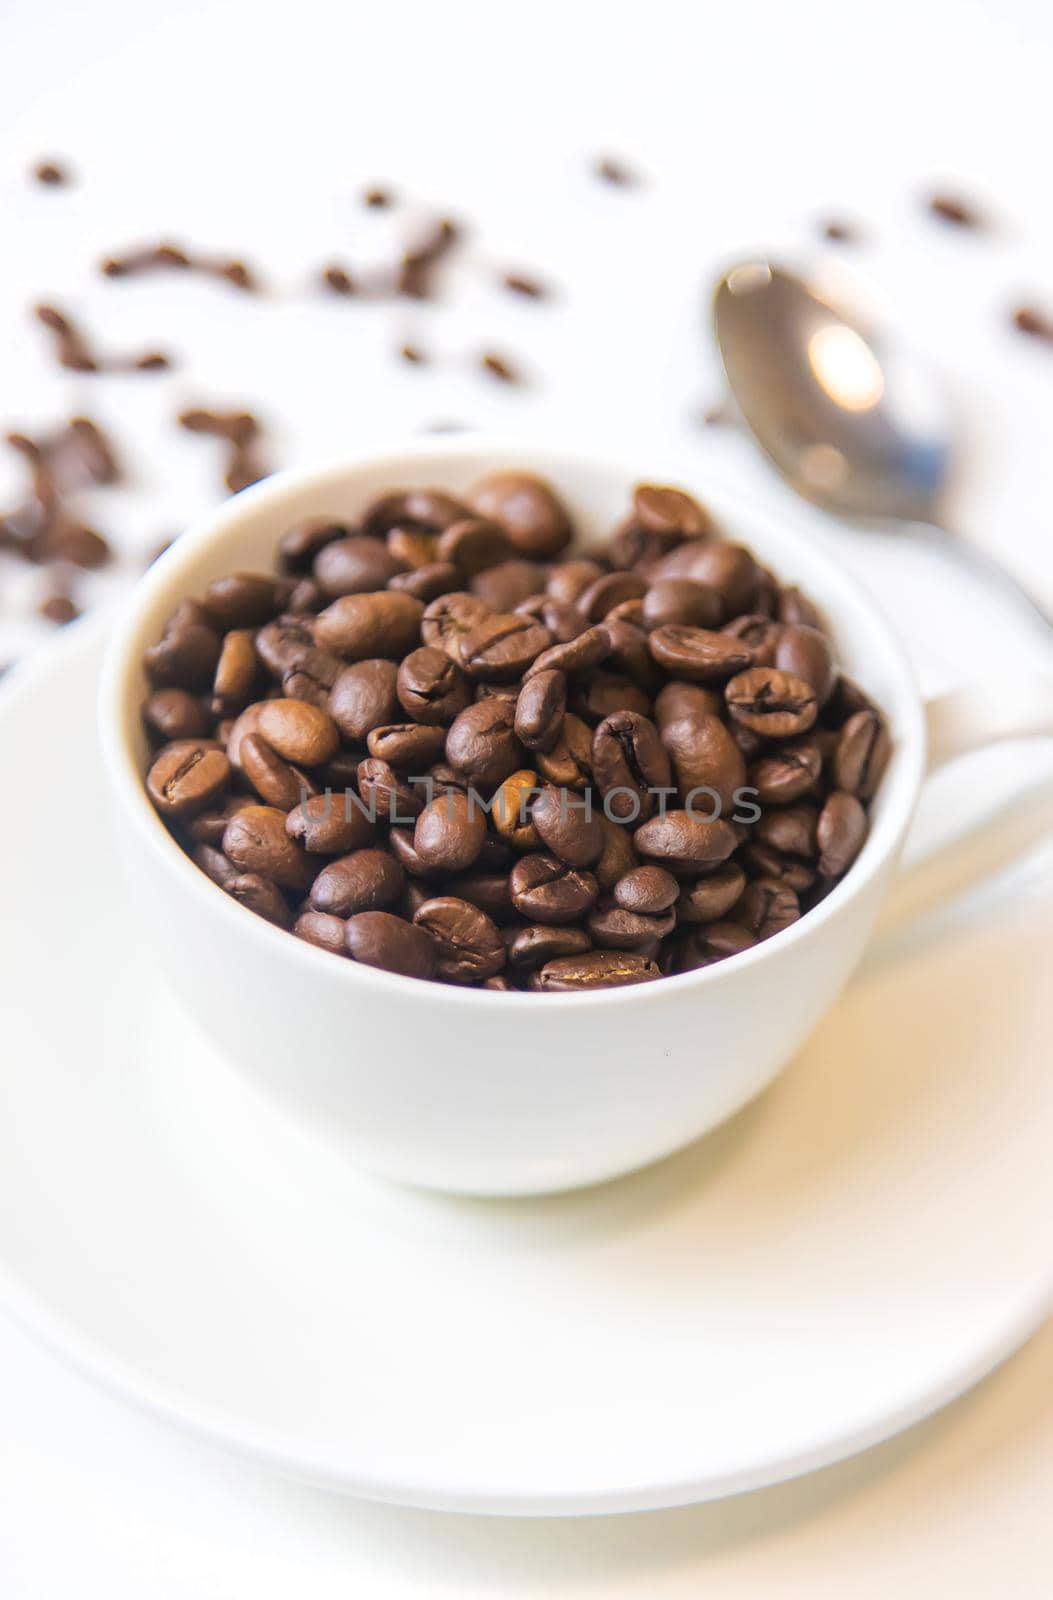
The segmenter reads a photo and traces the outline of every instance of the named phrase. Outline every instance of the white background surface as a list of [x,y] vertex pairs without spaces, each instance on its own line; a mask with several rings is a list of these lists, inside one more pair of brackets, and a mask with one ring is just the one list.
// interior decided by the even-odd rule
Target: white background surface
[[[654,452],[656,468],[733,480],[786,503],[744,440],[691,419],[716,397],[716,370],[701,333],[702,287],[721,261],[763,245],[810,264],[877,307],[944,368],[970,445],[957,496],[959,525],[1004,556],[1053,605],[1048,469],[1053,353],[1008,328],[1008,309],[1022,297],[1053,307],[1053,224],[1047,200],[1053,14],[1039,4],[784,4],[514,7],[453,3],[146,6],[117,0],[79,7],[11,4],[1,19],[0,416],[27,428],[85,409],[114,428],[133,478],[128,492],[96,495],[83,509],[123,546],[126,572],[211,500],[219,477],[211,444],[176,431],[172,415],[194,400],[249,401],[271,423],[275,465],[299,463],[444,419]],[[178,1437],[90,1389],[4,1324],[0,1336],[0,1583],[14,1596],[265,1596],[556,1595],[1047,1596],[1053,1587],[1048,1501],[1053,1454],[1053,1341],[1048,1333],[973,1397],[909,1437],[808,1481],[710,1509],[571,1526],[482,1524],[351,1504],[274,1478]],[[945,684],[965,670],[977,596],[930,558],[840,532],[795,507],[899,609],[926,683]],[[441,305],[423,307],[329,302],[310,290],[311,273],[330,256],[375,260],[432,208],[463,218],[473,231]],[[249,258],[272,286],[263,302],[197,279],[108,283],[91,270],[99,255],[162,232]],[[60,375],[25,308],[43,297],[70,305],[112,349],[164,345],[182,360],[170,377]],[[40,575],[0,568],[0,657],[47,631],[30,619]],[[955,180],[993,216],[989,234],[967,236],[926,219],[918,196]],[[537,270],[559,290],[551,305],[520,304],[493,283],[504,265]],[[519,360],[532,382],[504,391],[471,369],[475,352],[491,346]],[[52,150],[74,162],[81,181],[67,192],[27,184],[26,164]],[[604,150],[623,156],[647,182],[631,192],[596,184],[587,164]],[[355,205],[358,188],[386,178],[407,198],[406,211],[376,217]],[[866,241],[838,249],[819,242],[814,220],[831,212],[859,222]],[[426,371],[401,366],[391,351],[410,336],[436,353]],[[1004,616],[987,636],[1010,662],[1029,648]],[[0,484],[13,497],[15,462]]]

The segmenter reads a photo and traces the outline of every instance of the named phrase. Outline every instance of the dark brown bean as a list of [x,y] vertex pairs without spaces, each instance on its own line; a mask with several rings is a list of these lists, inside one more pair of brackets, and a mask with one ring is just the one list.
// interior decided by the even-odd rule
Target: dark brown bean
[[389,822],[393,824],[413,824],[423,807],[424,801],[414,788],[402,782],[390,764],[381,759],[370,757],[358,763],[356,778],[360,797],[366,808],[369,820]]
[[599,903],[589,914],[586,921],[586,928],[594,944],[600,947],[623,950],[651,949],[653,944],[667,936],[675,926],[676,918],[674,911],[649,915],[625,909],[608,901]]
[[389,762],[394,768],[414,774],[425,770],[443,754],[446,734],[444,728],[415,723],[392,724],[372,729],[367,738],[367,748],[371,756]]
[[488,872],[479,870],[477,862],[476,870],[466,874],[453,877],[446,884],[448,892],[476,906],[498,924],[508,921],[513,912],[510,890],[510,876],[508,872]]
[[644,597],[648,585],[638,573],[617,571],[601,575],[581,593],[577,601],[577,608],[591,624],[600,624],[613,608],[627,601]]
[[513,904],[518,912],[529,920],[546,924],[565,924],[579,921],[588,911],[597,898],[599,887],[593,874],[569,867],[554,855],[540,853],[523,856],[513,867],[510,879],[510,891]]
[[467,706],[453,722],[446,737],[445,752],[447,761],[472,784],[495,787],[523,764],[521,747],[514,733],[515,702],[503,696],[492,696]]
[[676,904],[677,916],[680,923],[706,923],[716,921],[726,916],[739,900],[746,885],[746,873],[737,862],[729,861],[714,871],[683,885]]
[[313,575],[328,599],[382,590],[394,576],[402,570],[402,564],[382,539],[363,535],[354,535],[331,542],[326,542],[316,555],[313,565]]
[[540,838],[530,816],[531,805],[537,791],[538,774],[530,769],[522,769],[511,774],[496,791],[491,801],[491,815],[495,829],[515,850],[522,852],[540,849]]
[[608,629],[601,623],[583,630],[570,640],[556,644],[545,650],[535,659],[525,674],[527,680],[540,672],[559,671],[565,674],[589,672],[607,657],[610,649],[610,634]]
[[641,866],[630,870],[614,884],[613,897],[616,904],[623,909],[632,912],[653,915],[666,911],[677,901],[680,890],[679,882],[665,869],[655,866]]
[[740,674],[751,664],[751,654],[747,646],[728,634],[698,627],[670,624],[655,628],[649,635],[649,648],[656,662],[679,679],[712,684],[723,682]]
[[258,668],[253,631],[249,629],[232,629],[224,638],[212,685],[211,709],[216,716],[226,716],[239,712],[252,697],[252,691]]
[[329,792],[311,797],[295,806],[286,818],[286,834],[311,854],[342,855],[366,848],[374,842],[375,830],[367,812],[369,807],[350,788],[340,793]]
[[675,953],[673,970],[679,974],[704,968],[743,952],[756,944],[756,938],[746,927],[730,921],[716,921],[689,931]]
[[406,714],[420,723],[448,726],[470,701],[470,687],[467,678],[445,651],[431,646],[422,646],[405,657],[398,668],[396,684],[397,697]]
[[611,892],[619,880],[637,868],[639,864],[630,832],[601,813],[599,819],[603,836],[603,849],[592,870],[600,888],[606,892]]
[[891,743],[886,725],[879,712],[867,709],[856,712],[848,718],[841,729],[833,758],[833,779],[837,788],[856,795],[865,800],[872,798],[887,766],[891,750]]
[[551,751],[559,740],[563,724],[566,702],[566,677],[560,670],[549,670],[536,673],[525,681],[517,697],[514,724],[515,732],[521,743],[529,749],[546,752]]
[[582,792],[592,784],[592,732],[584,720],[568,712],[564,717],[559,738],[550,751],[538,751],[536,761],[540,775],[553,785]]
[[791,624],[782,627],[775,647],[775,666],[781,671],[808,683],[814,691],[818,705],[822,707],[829,698],[834,688],[837,676],[833,653],[829,640],[817,628],[803,624]]
[[761,877],[749,883],[730,915],[732,920],[741,924],[758,940],[767,939],[797,921],[801,914],[798,898],[793,889],[782,880]]
[[351,917],[347,923],[345,937],[348,952],[356,962],[409,977],[428,979],[435,974],[436,945],[427,933],[399,917],[385,911],[369,911]]
[[168,688],[153,691],[144,702],[142,716],[147,729],[167,741],[186,740],[203,736],[208,728],[208,718],[202,701],[184,689]]
[[508,962],[512,967],[523,970],[534,970],[555,959],[582,954],[591,949],[591,940],[584,928],[533,923],[515,930],[508,947]]
[[395,526],[404,526],[438,534],[446,527],[469,514],[469,509],[464,503],[441,490],[433,489],[415,489],[384,494],[371,503],[362,520],[363,530],[369,535],[384,537]]
[[727,859],[738,845],[738,836],[731,824],[721,819],[701,820],[686,810],[671,810],[646,822],[633,833],[634,847],[640,855],[658,863],[688,870],[701,870],[718,865]]
[[531,820],[546,848],[567,865],[575,867],[588,867],[598,859],[603,849],[603,833],[593,809],[590,794],[580,797],[568,790],[545,786],[535,798],[530,811]]
[[545,569],[535,562],[520,558],[506,560],[476,574],[471,580],[471,592],[481,599],[495,611],[514,611],[534,596],[542,603],[545,578]]
[[720,597],[725,617],[732,617],[748,610],[758,581],[758,569],[752,554],[743,547],[717,539],[702,538],[686,542],[658,561],[650,575],[653,581],[668,578],[689,578],[705,584]]
[[431,937],[436,947],[435,970],[438,977],[452,983],[474,983],[493,976],[505,965],[506,955],[504,941],[492,920],[475,905],[450,895],[443,895],[425,901],[415,912],[412,922]]
[[549,962],[537,973],[532,985],[541,993],[576,993],[648,982],[660,976],[659,968],[654,961],[641,954],[623,951],[605,950],[560,958]]
[[252,733],[241,741],[241,770],[264,804],[289,812],[303,800],[316,793],[315,787],[306,776],[281,758],[261,735]]
[[461,638],[457,658],[458,662],[471,679],[500,683],[509,683],[519,679],[530,666],[551,644],[551,636],[544,624],[520,613],[490,613]]
[[815,722],[818,709],[815,692],[810,684],[787,673],[766,667],[756,667],[741,673],[729,682],[725,691],[726,703],[733,719],[748,730],[768,738],[792,738],[806,732]]
[[592,765],[595,782],[603,795],[605,813],[616,821],[632,823],[649,818],[654,811],[657,792],[672,793],[672,770],[669,757],[652,722],[637,712],[617,711],[600,722],[593,736]]
[[217,742],[200,739],[187,739],[168,744],[157,754],[147,776],[147,789],[154,806],[161,816],[169,820],[182,820],[200,813],[216,802],[231,777],[230,763]]
[[450,524],[437,539],[437,559],[453,564],[469,577],[510,559],[514,553],[514,547],[502,528],[495,522],[479,517],[468,517]]
[[725,624],[723,632],[736,638],[748,648],[751,654],[751,666],[774,666],[776,662],[776,650],[785,626],[762,614],[746,613]]
[[757,797],[762,805],[776,805],[794,802],[809,793],[818,781],[823,766],[818,744],[808,736],[802,739],[781,744],[771,752],[761,755],[750,770],[750,783],[757,791]]
[[341,669],[329,694],[328,706],[329,714],[341,733],[353,743],[362,744],[373,728],[391,723],[398,714],[397,677],[398,669],[392,661],[374,658],[356,662]]
[[336,600],[319,615],[315,622],[315,635],[319,644],[345,659],[355,661],[379,657],[398,660],[419,642],[424,605],[411,595],[392,590],[374,593],[347,595]]
[[203,604],[209,615],[222,630],[252,628],[258,627],[274,618],[280,609],[288,588],[281,580],[265,574],[238,572],[214,580],[206,589]]
[[288,698],[279,698],[264,702],[260,707],[257,719],[257,730],[274,750],[288,761],[308,766],[317,766],[327,761],[335,754],[339,744],[339,734],[336,726],[327,712],[305,701]]
[[713,629],[720,620],[723,609],[720,597],[706,584],[687,578],[669,578],[653,583],[642,598],[642,620],[648,631],[665,626],[678,625]]
[[192,858],[196,865],[218,886],[225,889],[238,874],[238,870],[226,857],[222,851],[207,843],[200,843],[193,849]]
[[297,937],[326,951],[344,957],[348,955],[346,944],[346,924],[343,918],[327,913],[315,911],[305,911],[297,918],[292,930]]
[[314,880],[310,892],[311,909],[345,918],[360,912],[391,907],[400,897],[404,883],[403,867],[388,851],[365,847],[325,865]]
[[462,872],[470,868],[479,856],[486,834],[486,821],[482,809],[472,797],[459,791],[451,790],[437,796],[424,808],[416,822],[413,841],[416,854],[426,871],[444,873]]
[[390,589],[407,593],[426,604],[435,600],[454,588],[461,579],[460,570],[446,563],[430,563],[406,572],[397,573],[389,582]]
[[425,645],[444,650],[455,661],[459,660],[462,640],[491,615],[491,609],[484,601],[465,591],[453,591],[439,596],[426,607],[421,622],[421,636]]
[[806,802],[800,802],[764,813],[755,827],[755,840],[767,845],[782,854],[813,861],[817,851],[816,841],[817,807]]
[[290,574],[304,574],[310,572],[315,558],[324,547],[340,539],[348,537],[352,531],[347,525],[325,517],[316,517],[301,521],[290,528],[281,536],[278,545],[278,557],[283,571]]
[[[725,724],[718,716],[697,708],[665,721],[661,729],[661,740],[672,761],[679,798],[686,805],[689,801],[701,811],[713,811],[718,804],[721,814],[730,814],[735,804],[735,795],[746,785],[746,762]],[[666,708],[670,710],[675,702],[669,701]]]
[[633,508],[635,517],[649,530],[683,539],[704,536],[715,531],[711,516],[692,496],[675,487],[652,484],[639,484],[633,490]]
[[819,870],[826,877],[836,878],[845,873],[859,853],[868,832],[868,819],[861,801],[854,795],[835,790],[827,799],[818,818],[816,837],[819,850]]
[[223,836],[222,846],[224,854],[244,873],[259,874],[285,889],[296,891],[306,890],[314,876],[316,866],[299,846],[287,836],[285,829],[286,814],[274,807],[253,805],[239,811],[228,823]]
[[500,524],[517,550],[532,559],[549,559],[559,554],[571,540],[572,532],[569,516],[551,487],[541,479],[527,473],[506,471],[492,473],[474,483],[468,494],[468,501],[477,513]]
[[221,650],[221,638],[198,607],[189,612],[179,609],[168,622],[160,640],[144,652],[144,668],[152,684],[159,686],[176,687],[196,692],[204,691],[211,687]]
[[292,923],[292,912],[276,884],[266,877],[256,872],[238,873],[223,885],[224,891],[252,912],[279,927],[288,930]]
[[554,600],[573,607],[582,593],[597,579],[602,576],[604,570],[598,562],[588,559],[577,559],[563,562],[552,567],[547,580],[546,589],[548,596]]

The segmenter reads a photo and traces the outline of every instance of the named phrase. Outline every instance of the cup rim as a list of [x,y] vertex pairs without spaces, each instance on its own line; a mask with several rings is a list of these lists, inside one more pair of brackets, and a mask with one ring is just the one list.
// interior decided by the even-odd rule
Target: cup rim
[[862,585],[782,510],[708,478],[699,486],[690,469],[668,475],[714,509],[719,523],[727,513],[743,524],[742,537],[748,540],[750,524],[776,529],[775,538],[805,552],[805,564],[822,569],[826,603],[836,629],[846,624],[841,609],[865,619],[895,683],[894,705],[881,706],[894,726],[893,758],[883,780],[883,807],[856,861],[828,895],[788,928],[712,966],[639,984],[575,993],[499,992],[409,978],[350,960],[339,962],[329,953],[254,914],[216,886],[171,835],[151,805],[134,748],[129,688],[141,672],[144,619],[168,595],[171,609],[189,594],[180,581],[205,549],[244,528],[246,521],[308,491],[332,490],[344,496],[356,472],[390,472],[392,483],[450,463],[478,462],[477,472],[512,466],[550,476],[581,470],[623,479],[628,494],[634,482],[654,481],[595,451],[495,435],[468,434],[361,449],[324,464],[282,471],[225,500],[182,534],[139,580],[117,617],[102,665],[98,698],[98,738],[110,790],[137,840],[199,897],[203,913],[229,925],[230,937],[258,941],[291,963],[308,963],[303,972],[333,979],[343,970],[350,992],[363,985],[380,999],[461,1007],[500,1006],[510,1017],[516,1008],[611,1008],[631,1004],[648,995],[705,989],[775,960],[812,938],[869,885],[901,843],[914,809],[925,769],[927,740],[922,700],[905,649]]

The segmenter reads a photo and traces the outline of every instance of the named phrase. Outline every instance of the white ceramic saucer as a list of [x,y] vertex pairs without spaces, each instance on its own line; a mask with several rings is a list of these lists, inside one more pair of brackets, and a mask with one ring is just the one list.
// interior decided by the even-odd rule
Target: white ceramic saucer
[[467,1202],[396,1188],[348,1168],[336,1149],[284,1124],[189,1025],[146,960],[114,870],[95,746],[93,697],[103,628],[78,629],[0,701],[2,916],[0,920],[0,1285],[6,1304],[72,1360],[137,1401],[286,1470],[363,1495],[439,1508],[531,1514],[643,1509],[715,1497],[799,1473],[866,1446],[948,1400],[1006,1356],[1043,1318],[1053,1295],[1050,1039],[1053,1035],[1053,870],[1038,857],[924,938],[913,936],[872,960],[778,1086],[721,1131],[668,1163],[604,1188],[540,1201]]

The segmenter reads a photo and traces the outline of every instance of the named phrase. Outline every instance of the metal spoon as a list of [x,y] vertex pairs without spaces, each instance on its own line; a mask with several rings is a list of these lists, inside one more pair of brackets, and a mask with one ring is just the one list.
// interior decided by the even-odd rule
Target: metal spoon
[[951,426],[948,412],[933,375],[881,338],[862,331],[790,273],[761,259],[734,266],[718,283],[713,306],[714,329],[732,394],[745,422],[778,470],[800,494],[831,512],[910,524],[1004,593],[1050,636],[1053,620],[1004,568],[975,546],[955,537],[941,520],[940,507],[951,464]]

